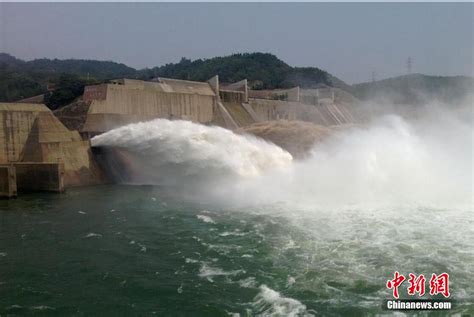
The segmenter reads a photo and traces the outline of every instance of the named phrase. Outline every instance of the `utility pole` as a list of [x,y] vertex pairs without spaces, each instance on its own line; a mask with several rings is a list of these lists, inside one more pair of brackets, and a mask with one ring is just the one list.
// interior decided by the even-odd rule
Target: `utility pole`
[[409,56],[406,63],[407,69],[407,74],[411,74],[412,72],[412,58],[410,57]]
[[374,71],[373,70],[371,76],[372,74],[372,82],[375,82],[376,80],[376,72]]

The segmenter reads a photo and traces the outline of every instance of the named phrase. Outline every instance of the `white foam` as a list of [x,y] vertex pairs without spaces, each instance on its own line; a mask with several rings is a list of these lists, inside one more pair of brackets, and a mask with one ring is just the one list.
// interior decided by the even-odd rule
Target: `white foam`
[[94,137],[91,142],[95,146],[112,146],[124,148],[132,154],[131,165],[137,169],[135,182],[159,184],[172,189],[183,199],[209,200],[234,206],[238,204],[265,204],[281,202],[310,206],[321,205],[333,205],[337,207],[386,205],[449,206],[456,204],[472,204],[472,187],[473,163],[471,150],[473,129],[472,124],[457,119],[448,111],[413,122],[394,115],[382,117],[366,126],[356,127],[338,132],[313,148],[309,157],[302,161],[293,161],[291,155],[277,146],[253,137],[238,135],[226,129],[206,126],[185,121],[170,121],[162,119],[125,126]]
[[32,310],[43,311],[52,310],[56,310],[56,308],[54,307],[49,306],[45,305],[39,305],[37,306],[33,306],[29,308]]
[[102,236],[102,234],[96,233],[91,232],[84,236],[84,238],[101,238]]
[[234,230],[236,231],[226,231],[219,234],[219,236],[225,237],[230,236],[243,236],[247,235],[247,233],[238,231],[239,230]]
[[[278,147],[261,139],[235,134],[229,130],[223,128],[206,126],[188,121],[159,119],[150,121],[132,124],[112,130],[91,139],[92,146],[108,146],[125,148],[136,155],[139,161],[138,168],[147,170],[137,182],[142,182],[146,183],[158,179],[166,182],[166,178],[159,175],[168,172],[170,168],[174,177],[207,176],[211,173],[226,176],[231,175],[243,177],[253,177],[261,175],[265,171],[276,167],[287,166],[292,162],[292,157],[289,153]],[[179,165],[178,170],[171,167]]]
[[141,252],[145,253],[147,250],[146,246],[140,243],[137,243],[137,244],[140,248],[140,252]]
[[225,271],[219,267],[215,267],[211,266],[206,263],[202,263],[199,272],[198,276],[202,278],[206,278],[209,282],[214,282],[213,278],[217,276],[234,276],[244,272],[243,270],[239,270]]
[[254,306],[260,315],[265,316],[314,316],[307,311],[306,306],[299,301],[291,298],[282,296],[280,293],[270,288],[265,285],[260,285],[260,291],[255,298]]
[[206,223],[216,224],[216,223],[211,217],[204,215],[197,215],[197,218],[202,221]]
[[287,283],[286,286],[289,287],[293,285],[296,281],[297,280],[293,277],[289,276],[287,279]]
[[7,312],[9,310],[19,310],[23,309],[23,306],[17,304],[13,304],[13,305],[6,307]]
[[185,261],[187,263],[197,263],[200,261],[190,258],[186,258]]
[[238,281],[239,285],[244,288],[252,288],[256,287],[256,281],[254,277],[249,277],[245,279],[243,279]]

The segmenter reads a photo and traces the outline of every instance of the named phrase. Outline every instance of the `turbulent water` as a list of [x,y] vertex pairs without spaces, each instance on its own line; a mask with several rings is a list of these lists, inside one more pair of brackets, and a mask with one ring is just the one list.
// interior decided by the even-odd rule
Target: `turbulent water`
[[[158,177],[167,170],[173,169],[172,178],[200,176],[207,179],[220,177],[225,178],[240,177],[244,178],[260,176],[265,170],[287,166],[291,163],[292,157],[289,153],[274,145],[257,138],[237,135],[226,129],[218,127],[210,127],[186,121],[172,121],[164,119],[156,119],[152,121],[133,124],[116,129],[98,136],[92,139],[92,146],[111,146],[124,148],[136,154],[137,165],[141,171],[146,170],[146,174],[154,174]],[[136,179],[137,182],[150,182],[158,179]],[[166,181],[164,176],[161,181]]]
[[326,205],[331,207],[397,205],[449,207],[472,205],[472,123],[469,118],[435,110],[414,124],[394,115],[385,116],[364,127],[356,127],[336,133],[314,147],[305,160],[293,160],[290,154],[275,145],[249,135],[237,135],[226,129],[205,126],[186,121],[172,121],[161,119],[126,126],[105,133],[92,139],[92,146],[117,147],[126,149],[131,156],[132,169],[138,172],[132,182],[136,184],[147,184],[162,185],[180,194],[181,199],[206,200],[230,206],[281,202],[312,207]]
[[[298,161],[281,148],[250,136],[239,136],[223,129],[179,121],[157,120],[116,129],[95,138],[92,145],[122,147],[132,154],[134,167],[143,171],[131,185],[102,186],[70,190],[63,195],[32,194],[13,201],[0,201],[1,232],[0,241],[0,314],[40,313],[62,315],[129,315],[264,316],[362,316],[394,315],[381,307],[392,295],[385,285],[395,272],[425,274],[448,272],[454,308],[448,314],[474,314],[474,223],[472,200],[472,121],[446,115],[423,119],[414,124],[395,116],[385,117],[367,126],[343,131],[315,146],[307,159]],[[402,297],[406,297],[406,290],[401,289]]]
[[49,315],[99,316],[104,315],[175,316],[177,312],[191,316],[266,315],[365,316],[392,315],[382,309],[383,300],[392,295],[384,286],[395,270],[406,273],[450,272],[451,292],[456,302],[453,312],[474,313],[474,240],[472,210],[416,207],[365,209],[306,209],[280,204],[232,209],[197,203],[186,204],[162,195],[159,186],[100,186],[69,190],[64,195],[44,194],[24,195],[17,200],[0,202],[1,219],[0,250],[0,314],[27,314],[39,312]]

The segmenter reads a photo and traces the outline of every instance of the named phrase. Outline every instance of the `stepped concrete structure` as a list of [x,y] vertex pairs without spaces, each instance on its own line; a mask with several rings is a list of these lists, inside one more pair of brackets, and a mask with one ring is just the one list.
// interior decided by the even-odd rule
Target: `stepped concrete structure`
[[88,141],[82,139],[78,132],[68,130],[53,114],[47,107],[41,104],[9,103],[0,103],[0,165],[3,171],[8,170],[8,172],[0,172],[2,178],[0,187],[5,188],[12,188],[16,186],[16,190],[9,190],[10,194],[4,196],[16,196],[16,191],[41,190],[62,192],[65,186],[92,184],[101,182],[101,173],[94,162]]
[[249,93],[250,98],[249,103],[257,114],[261,121],[284,120],[293,120],[306,121],[325,126],[358,123],[360,119],[355,108],[358,102],[358,100],[350,94],[339,89],[323,85],[318,85],[318,87],[313,89],[301,89],[297,87],[291,89],[265,90],[261,91],[251,90]]
[[263,90],[249,90],[249,97],[253,99],[261,99],[280,100],[300,102],[300,87],[293,87],[295,88],[285,89]]
[[305,121],[328,127],[359,122],[354,110],[357,100],[348,93],[326,86],[307,89],[294,88],[273,90],[250,90],[246,79],[235,83],[220,83],[217,75],[205,82],[199,82],[162,78],[146,81],[127,79],[118,79],[106,84],[87,86],[82,97],[71,104],[52,113],[47,107],[41,104],[21,103],[0,103],[0,196],[13,197],[18,192],[32,190],[63,191],[66,187],[102,183],[112,179],[104,176],[109,168],[100,161],[102,157],[115,157],[114,164],[122,167],[127,166],[126,155],[117,149],[104,150],[96,149],[92,152],[89,139],[94,136],[126,124],[160,118],[175,120],[187,120],[208,125],[217,125],[233,130],[256,125],[260,131],[267,121]]
[[216,94],[209,83],[157,78],[154,82],[126,79],[116,80],[106,84],[85,87],[83,100],[90,103],[89,108],[82,132],[90,136],[105,132],[116,127],[135,122],[151,120],[157,118],[180,119],[203,123],[210,123],[213,119],[213,114],[217,107],[217,99]]
[[[88,107],[82,124],[76,124],[85,138],[89,138],[93,136],[126,124],[158,118],[189,120],[203,124],[216,124],[232,130],[262,121],[283,120],[297,120],[311,122],[326,126],[353,123],[357,122],[353,109],[356,99],[349,94],[337,89],[323,85],[314,89],[301,89],[297,87],[289,89],[267,90],[250,90],[245,79],[236,83],[220,83],[217,75],[206,82],[199,82],[162,78],[157,78],[151,81],[144,81],[128,79],[120,79],[104,84],[86,87],[82,101]],[[67,125],[74,119],[64,113],[58,113],[58,117]]]
[[255,112],[262,121],[285,120],[297,120],[310,122],[326,126],[357,123],[357,119],[354,117],[351,105],[329,103],[317,106],[294,102],[276,100],[254,99],[249,102]]

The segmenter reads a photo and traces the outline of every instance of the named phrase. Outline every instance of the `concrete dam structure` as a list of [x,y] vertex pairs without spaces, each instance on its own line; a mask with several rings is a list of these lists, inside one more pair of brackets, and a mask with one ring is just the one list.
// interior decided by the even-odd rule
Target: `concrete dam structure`
[[78,131],[70,131],[60,122],[46,106],[41,104],[7,103],[0,103],[0,195],[6,197],[15,197],[18,191],[47,191],[62,192],[65,187],[92,184],[101,182],[101,172],[96,166],[91,154],[89,142],[81,139]]
[[180,119],[203,123],[210,123],[213,118],[214,107],[216,106],[216,95],[208,83],[182,81],[167,79],[160,79],[155,82],[149,82],[126,79],[113,81],[112,83],[86,87],[82,100],[91,102],[82,132],[91,135],[98,134],[129,123],[149,120],[155,118]]
[[127,167],[126,153],[113,149],[92,151],[90,144],[91,137],[128,124],[160,118],[172,120],[186,120],[207,125],[215,125],[234,130],[267,121],[284,120],[306,121],[324,126],[344,125],[358,122],[354,109],[355,99],[345,92],[325,86],[314,89],[303,89],[299,88],[259,91],[249,89],[246,80],[235,83],[220,83],[216,76],[205,82],[197,82],[162,78],[146,81],[127,79],[114,80],[109,83],[85,87],[84,95],[75,102],[53,113],[43,104],[7,103],[0,104],[0,186],[3,196],[10,197],[15,196],[17,191],[44,190],[61,192],[68,187],[103,183],[117,180],[114,169]]
[[[128,79],[115,80],[110,83],[86,87],[81,101],[88,106],[79,131],[87,138],[130,123],[162,118],[173,120],[187,120],[208,125],[217,125],[230,129],[247,126],[257,122],[276,120],[300,120],[327,126],[354,123],[358,121],[352,108],[357,99],[337,89],[326,86],[314,89],[301,89],[297,87],[291,89],[267,90],[249,90],[246,80],[230,84],[220,84],[217,75],[206,82],[199,82],[161,78],[157,78],[152,81],[144,81]],[[70,116],[66,113],[58,112],[57,117],[66,124]]]

